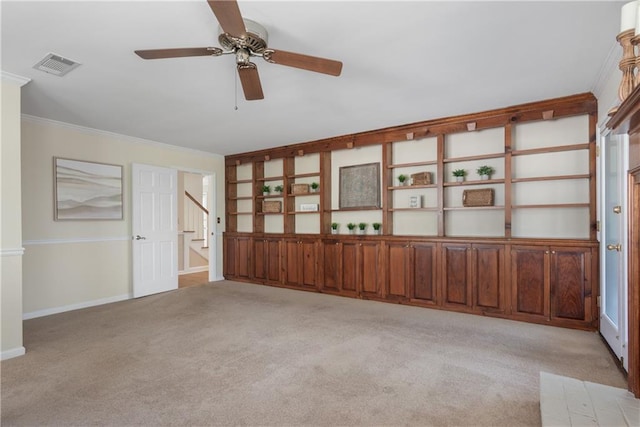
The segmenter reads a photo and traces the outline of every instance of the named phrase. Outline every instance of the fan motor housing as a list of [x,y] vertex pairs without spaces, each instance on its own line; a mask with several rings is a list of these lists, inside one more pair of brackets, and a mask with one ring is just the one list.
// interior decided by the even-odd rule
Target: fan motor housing
[[267,48],[268,32],[264,27],[256,22],[248,19],[243,19],[246,30],[246,37],[236,37],[225,32],[220,27],[219,31],[220,33],[218,38],[219,42],[224,49],[230,51],[240,48],[244,48],[248,49],[252,52],[261,53]]

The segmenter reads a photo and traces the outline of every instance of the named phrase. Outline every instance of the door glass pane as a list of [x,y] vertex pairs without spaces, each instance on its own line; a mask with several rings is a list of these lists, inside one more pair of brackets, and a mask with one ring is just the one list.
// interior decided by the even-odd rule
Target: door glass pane
[[[621,221],[622,215],[614,213],[613,208],[621,205],[620,187],[622,172],[620,168],[620,154],[621,142],[619,137],[610,135],[605,139],[604,146],[605,161],[604,174],[604,204],[605,208],[604,219],[604,229],[603,244],[608,245],[618,245],[621,241]],[[613,250],[605,250],[605,270],[604,303],[605,314],[614,325],[618,326],[619,315],[618,310],[619,305],[618,296],[621,275],[620,265],[621,257],[620,252]]]

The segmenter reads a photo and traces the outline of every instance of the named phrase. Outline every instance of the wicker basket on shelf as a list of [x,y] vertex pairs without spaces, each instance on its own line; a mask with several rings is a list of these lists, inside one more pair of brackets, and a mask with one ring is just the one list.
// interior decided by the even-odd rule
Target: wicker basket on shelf
[[476,189],[474,190],[464,190],[462,202],[464,207],[471,207],[494,206],[494,189]]
[[281,201],[263,201],[262,208],[263,213],[280,213],[282,210],[282,205]]
[[420,173],[411,174],[412,182],[411,180],[411,185],[432,185],[431,172],[418,172]]
[[308,194],[309,192],[309,184],[292,184],[291,187],[291,194]]

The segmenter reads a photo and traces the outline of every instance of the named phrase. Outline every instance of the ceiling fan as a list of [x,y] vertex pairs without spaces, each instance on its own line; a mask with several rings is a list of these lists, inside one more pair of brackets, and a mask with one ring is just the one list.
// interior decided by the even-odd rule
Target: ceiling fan
[[258,23],[242,17],[236,0],[208,0],[208,4],[218,20],[221,28],[218,40],[222,48],[212,47],[159,49],[147,50],[136,50],[135,53],[143,59],[157,59],[196,56],[219,56],[229,54],[235,54],[238,73],[246,100],[258,100],[264,97],[256,64],[250,61],[251,57],[261,57],[268,62],[336,76],[340,75],[342,68],[342,63],[338,61],[268,48],[267,46],[268,34],[265,28]]

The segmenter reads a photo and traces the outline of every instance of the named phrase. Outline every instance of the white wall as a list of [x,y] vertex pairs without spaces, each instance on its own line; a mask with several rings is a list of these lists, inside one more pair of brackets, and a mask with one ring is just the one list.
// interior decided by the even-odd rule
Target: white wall
[[[22,127],[22,206],[23,238],[25,249],[23,279],[24,298],[23,303],[25,317],[29,318],[65,310],[128,298],[132,292],[130,175],[132,162],[217,174],[217,216],[224,219],[224,158],[218,155],[181,149],[161,144],[146,142],[132,138],[23,116]],[[124,165],[124,221],[53,221],[53,160],[54,156]],[[216,266],[218,278],[222,276],[222,223],[217,226],[217,249]]]
[[21,88],[28,80],[12,80],[3,72],[0,90],[1,104],[1,113],[0,186],[0,305],[1,334],[0,343],[1,358],[6,359],[24,354],[22,323],[22,256],[23,252],[21,230],[21,184],[20,161],[20,128]]

